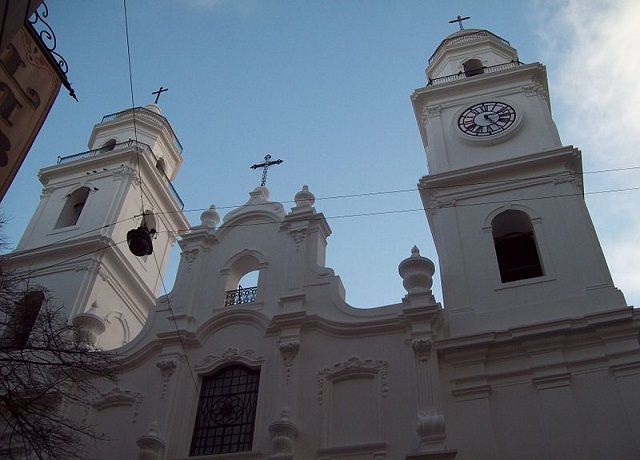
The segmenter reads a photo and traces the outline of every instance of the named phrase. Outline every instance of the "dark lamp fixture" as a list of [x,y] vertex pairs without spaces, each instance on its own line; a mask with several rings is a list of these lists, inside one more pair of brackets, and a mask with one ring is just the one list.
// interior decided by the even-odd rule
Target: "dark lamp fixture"
[[153,250],[151,235],[155,232],[154,228],[150,231],[144,224],[138,228],[130,230],[127,234],[127,243],[131,252],[137,257],[141,257],[152,254]]

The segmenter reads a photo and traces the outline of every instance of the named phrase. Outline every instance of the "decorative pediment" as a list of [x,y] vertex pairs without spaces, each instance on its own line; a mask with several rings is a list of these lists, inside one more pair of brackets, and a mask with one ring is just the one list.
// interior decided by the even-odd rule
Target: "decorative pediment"
[[235,348],[229,347],[220,355],[208,355],[194,367],[194,370],[200,373],[208,372],[221,365],[233,362],[240,362],[250,366],[255,366],[261,364],[264,360],[263,356],[256,355],[252,349],[248,349],[241,351]]
[[104,393],[92,403],[92,407],[99,411],[101,411],[112,407],[125,406],[133,406],[133,413],[132,422],[136,422],[144,398],[141,393],[128,390],[123,390],[118,387],[114,387],[111,391]]
[[388,368],[388,362],[380,360],[362,360],[356,357],[351,357],[346,361],[341,363],[337,363],[320,371],[318,381],[319,387],[318,400],[322,405],[324,394],[325,381],[336,382],[344,379],[368,376],[374,377],[379,375],[380,379],[382,397],[386,398],[388,391],[388,384],[387,380]]

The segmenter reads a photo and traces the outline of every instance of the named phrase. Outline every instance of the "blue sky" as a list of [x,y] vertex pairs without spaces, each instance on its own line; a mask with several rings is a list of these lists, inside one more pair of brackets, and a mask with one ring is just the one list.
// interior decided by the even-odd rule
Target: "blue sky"
[[[362,308],[399,302],[405,292],[396,268],[416,244],[424,256],[438,261],[416,187],[418,179],[427,172],[425,155],[409,98],[414,89],[424,86],[426,61],[444,37],[458,28],[447,22],[458,15],[471,16],[465,27],[485,28],[510,41],[524,63],[539,61],[547,65],[553,113],[564,143],[578,146],[583,152],[587,201],[616,283],[625,293],[629,304],[640,305],[640,268],[636,262],[640,252],[640,192],[636,189],[638,169],[618,170],[640,166],[640,128],[636,117],[640,103],[638,52],[640,6],[637,1],[557,0],[521,1],[351,0],[127,0],[135,106],[153,103],[151,92],[162,86],[169,88],[159,103],[184,147],[184,164],[174,184],[184,201],[187,218],[195,226],[202,211],[214,203],[221,214],[247,201],[249,192],[260,183],[260,172],[248,168],[268,154],[285,162],[270,171],[268,183],[272,200],[282,201],[289,210],[294,195],[306,183],[317,198],[315,207],[326,215],[333,231],[327,251],[327,264],[343,279],[349,303]],[[58,38],[58,50],[70,64],[68,77],[80,99],[77,103],[62,91],[1,207],[10,220],[6,234],[15,246],[38,203],[41,188],[36,170],[55,163],[57,157],[85,151],[92,126],[105,115],[131,107],[123,0],[48,0],[49,20]],[[178,258],[177,248],[165,283],[171,287]],[[437,299],[442,301],[437,279],[434,288]]]

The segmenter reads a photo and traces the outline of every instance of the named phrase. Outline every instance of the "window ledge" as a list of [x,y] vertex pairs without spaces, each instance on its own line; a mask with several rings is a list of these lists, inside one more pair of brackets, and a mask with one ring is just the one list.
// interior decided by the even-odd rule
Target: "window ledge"
[[328,447],[318,449],[318,459],[323,460],[328,460],[340,457],[372,454],[370,455],[381,454],[386,454],[387,443],[383,442],[377,442],[375,443],[369,443],[365,444]]
[[496,291],[524,286],[545,283],[557,280],[552,276],[545,275],[540,277],[530,278],[519,280],[503,283],[495,288]]
[[50,235],[54,235],[66,232],[70,232],[76,230],[80,228],[80,225],[76,224],[68,226],[55,228],[48,233],[48,237]]
[[222,454],[214,454],[198,456],[182,457],[175,457],[171,460],[232,460],[245,459],[249,460],[256,459],[264,459],[264,454],[259,451],[245,451],[243,452],[230,453]]

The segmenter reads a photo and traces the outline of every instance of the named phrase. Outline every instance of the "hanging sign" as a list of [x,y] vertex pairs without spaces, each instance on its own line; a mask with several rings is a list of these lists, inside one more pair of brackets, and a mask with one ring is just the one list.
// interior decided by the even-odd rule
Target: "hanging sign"
[[7,48],[0,53],[0,200],[3,198],[48,114],[61,86],[61,80],[55,64],[41,42],[28,26],[24,26],[15,36]]

